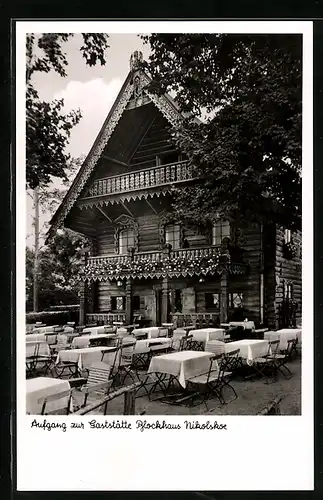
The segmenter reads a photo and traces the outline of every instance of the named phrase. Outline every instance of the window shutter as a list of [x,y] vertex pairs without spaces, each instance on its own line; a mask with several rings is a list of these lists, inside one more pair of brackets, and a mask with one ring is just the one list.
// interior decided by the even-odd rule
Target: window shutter
[[111,308],[112,310],[116,310],[117,306],[116,305],[116,297],[111,297]]

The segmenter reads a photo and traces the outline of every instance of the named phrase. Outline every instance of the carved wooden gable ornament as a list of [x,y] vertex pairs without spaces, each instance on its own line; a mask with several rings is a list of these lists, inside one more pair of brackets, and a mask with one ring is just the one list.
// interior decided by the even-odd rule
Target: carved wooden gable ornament
[[48,232],[48,238],[52,237],[56,231],[62,224],[77,200],[101,156],[101,155],[109,140],[130,100],[134,98],[138,99],[142,96],[147,96],[155,105],[172,126],[176,126],[183,118],[173,102],[170,96],[166,95],[159,96],[151,94],[147,88],[151,81],[144,71],[140,68],[143,58],[142,53],[135,51],[130,60],[130,71],[115,101],[100,132],[66,196],[51,220],[51,226]]

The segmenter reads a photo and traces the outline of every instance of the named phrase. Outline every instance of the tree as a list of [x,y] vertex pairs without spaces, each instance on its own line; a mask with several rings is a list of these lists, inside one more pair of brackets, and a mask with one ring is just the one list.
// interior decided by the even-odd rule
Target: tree
[[[67,76],[66,69],[68,62],[62,47],[74,34],[47,34],[38,35],[32,34],[27,34],[26,53],[27,62],[26,67],[26,81],[27,85],[26,96],[26,180],[28,188],[34,189],[40,185],[49,185],[53,177],[66,179],[65,170],[70,159],[70,155],[65,150],[68,143],[72,128],[78,123],[81,117],[81,111],[77,110],[64,114],[63,112],[64,103],[63,99],[50,102],[42,101],[32,83],[32,78],[35,72],[47,72],[54,71],[63,77]],[[93,66],[99,61],[101,65],[105,65],[105,52],[108,47],[108,34],[82,34],[83,41],[80,50],[85,61],[88,66]]]
[[[61,187],[51,186],[43,183],[32,191],[28,193],[33,200],[35,213],[33,218],[34,234],[34,248],[31,254],[26,253],[26,265],[28,266],[31,261],[33,264],[33,282],[32,286],[33,298],[33,311],[37,312],[39,308],[39,288],[41,284],[44,286],[44,280],[41,272],[44,267],[42,259],[49,260],[46,251],[41,252],[40,243],[41,239],[45,237],[46,230],[49,222],[45,222],[41,228],[40,226],[39,215],[40,209],[43,214],[53,214],[59,204],[63,199],[76,173],[82,164],[84,157],[79,158],[68,160],[65,172],[66,177],[63,179]],[[67,238],[74,239],[72,232],[66,234]],[[51,286],[55,290],[54,281]],[[40,295],[45,295],[44,292]],[[71,257],[74,256],[72,252]],[[45,289],[47,289],[45,284]]]
[[[153,34],[142,37],[150,44],[152,52],[146,67],[150,72],[153,80],[150,90],[158,94],[168,91],[175,91],[177,105],[186,114],[183,122],[173,133],[173,137],[182,152],[186,153],[196,177],[201,181],[186,189],[174,189],[174,208],[179,218],[201,225],[208,221],[223,218],[275,221],[297,227],[301,225],[301,114],[302,110],[301,59],[302,50],[301,37],[297,35],[166,34]],[[203,121],[198,123],[196,118],[203,116]]]
[[[84,237],[68,229],[64,229],[56,234],[47,245],[40,249],[38,255],[37,278],[36,282],[39,290],[38,299],[39,309],[43,310],[53,305],[72,304],[77,304],[79,300],[78,296],[79,286],[77,279],[81,262],[80,250],[86,242]],[[34,267],[35,252],[27,247],[26,250],[26,295],[27,309],[33,310],[33,288],[35,284]]]

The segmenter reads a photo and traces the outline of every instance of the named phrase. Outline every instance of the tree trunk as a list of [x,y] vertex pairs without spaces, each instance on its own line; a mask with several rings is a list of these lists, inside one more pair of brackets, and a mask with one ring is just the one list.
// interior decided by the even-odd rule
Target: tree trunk
[[39,203],[38,188],[34,188],[34,206],[35,210],[34,223],[34,261],[33,282],[33,311],[38,313],[38,268],[39,246]]

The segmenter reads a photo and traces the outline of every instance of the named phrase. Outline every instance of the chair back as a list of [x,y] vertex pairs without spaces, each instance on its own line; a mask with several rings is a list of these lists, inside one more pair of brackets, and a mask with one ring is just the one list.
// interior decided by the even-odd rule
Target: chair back
[[66,335],[62,334],[57,336],[57,345],[66,345],[68,342],[68,336]]
[[205,347],[205,351],[207,352],[211,352],[215,354],[221,354],[221,355],[225,353],[225,344],[223,341],[217,340],[210,340],[206,342]]
[[220,376],[221,368],[221,363],[223,358],[223,354],[213,354],[210,358],[210,363],[209,370],[207,378],[207,383],[209,383],[209,380],[212,372],[218,372],[218,377]]
[[179,351],[189,350],[191,346],[191,341],[193,340],[193,336],[191,333],[190,335],[186,335],[186,336],[181,338],[180,341],[179,347]]
[[100,362],[96,362],[91,365],[89,369],[89,373],[86,385],[92,385],[100,383],[107,382],[109,379],[112,367],[106,363],[105,363],[101,361]]
[[224,354],[221,369],[223,369],[223,372],[226,372],[231,371],[229,372],[235,371],[238,365],[239,361],[239,357],[240,349],[235,349]]
[[280,341],[278,340],[272,340],[274,341],[269,341],[269,346],[268,353],[272,358],[276,357],[276,355],[278,351]]
[[135,346],[135,342],[131,344],[122,344],[120,350],[119,366],[128,366],[132,365]]
[[[70,409],[73,389],[68,389],[55,394],[50,395],[45,397],[43,400],[41,414],[42,415],[46,415],[45,411],[47,403],[50,402],[56,401],[65,398],[67,398],[67,405],[62,408],[66,410],[66,414],[70,414]],[[39,401],[43,399],[41,398]]]

